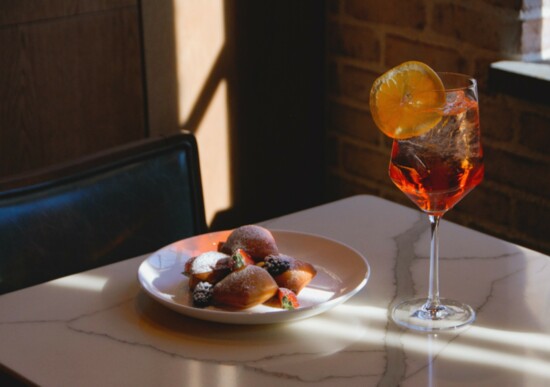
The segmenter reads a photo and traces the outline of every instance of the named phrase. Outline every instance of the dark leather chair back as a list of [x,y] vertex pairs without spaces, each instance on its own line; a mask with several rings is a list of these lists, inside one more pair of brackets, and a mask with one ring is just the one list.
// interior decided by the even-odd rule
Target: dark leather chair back
[[149,139],[108,151],[32,175],[0,182],[0,294],[22,288],[81,271],[151,252],[177,240],[205,232],[206,228],[197,144],[192,134],[183,132],[171,136]]

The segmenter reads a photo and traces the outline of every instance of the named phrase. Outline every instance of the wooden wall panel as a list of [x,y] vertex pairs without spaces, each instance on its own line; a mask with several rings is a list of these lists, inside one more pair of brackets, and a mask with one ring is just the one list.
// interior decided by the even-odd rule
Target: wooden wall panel
[[[138,10],[135,5],[96,12],[90,12],[64,17],[11,25],[0,28],[0,44],[3,54],[0,58],[0,177],[31,170],[81,156],[99,150],[144,137],[146,133]],[[34,3],[25,0],[20,3]],[[106,0],[98,2],[105,5]],[[6,5],[0,5],[0,10]]]
[[0,26],[25,23],[33,21],[43,20],[55,18],[61,18],[80,14],[113,9],[128,6],[136,6],[138,0],[2,0],[0,7]]

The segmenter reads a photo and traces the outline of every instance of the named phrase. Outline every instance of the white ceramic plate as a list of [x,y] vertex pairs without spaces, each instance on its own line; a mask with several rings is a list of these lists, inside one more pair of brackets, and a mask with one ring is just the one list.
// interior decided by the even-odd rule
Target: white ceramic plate
[[298,296],[300,307],[294,310],[285,310],[261,305],[240,311],[229,311],[214,307],[200,308],[192,306],[192,300],[188,287],[188,279],[182,273],[186,261],[190,258],[206,251],[216,250],[219,241],[225,241],[230,231],[217,232],[200,235],[176,242],[152,254],[139,266],[138,277],[142,287],[150,296],[172,310],[194,318],[230,324],[267,324],[285,322],[307,318],[324,312],[346,301],[365,286],[370,274],[370,268],[366,259],[356,250],[336,241],[315,235],[288,231],[271,230],[280,252],[311,263],[317,268],[317,274],[307,287],[302,290]]

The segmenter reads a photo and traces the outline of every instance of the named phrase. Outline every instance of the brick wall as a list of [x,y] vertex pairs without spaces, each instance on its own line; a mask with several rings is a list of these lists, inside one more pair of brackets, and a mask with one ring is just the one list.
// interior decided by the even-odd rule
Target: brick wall
[[525,20],[524,14],[538,15],[531,8],[541,4],[531,0],[485,0],[481,1],[443,0],[336,0],[327,2],[327,120],[328,190],[331,199],[362,193],[374,194],[412,207],[411,203],[393,184],[387,174],[391,141],[377,130],[370,116],[368,102],[371,85],[375,78],[389,68],[408,60],[420,60],[441,71],[453,71],[471,74],[479,80],[480,109],[486,168],[486,180],[446,215],[447,219],[546,253],[550,253],[550,152],[550,97],[547,103],[534,103],[490,90],[488,86],[489,64],[495,61],[529,56],[542,47],[532,43],[540,30],[540,20]]

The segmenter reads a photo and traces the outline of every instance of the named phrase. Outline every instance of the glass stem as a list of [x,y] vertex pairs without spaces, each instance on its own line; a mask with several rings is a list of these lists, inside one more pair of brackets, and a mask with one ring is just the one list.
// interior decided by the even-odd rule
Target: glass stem
[[434,313],[439,309],[440,304],[439,291],[439,223],[442,215],[428,215],[431,225],[430,261],[429,282],[429,288],[428,299],[424,307]]

